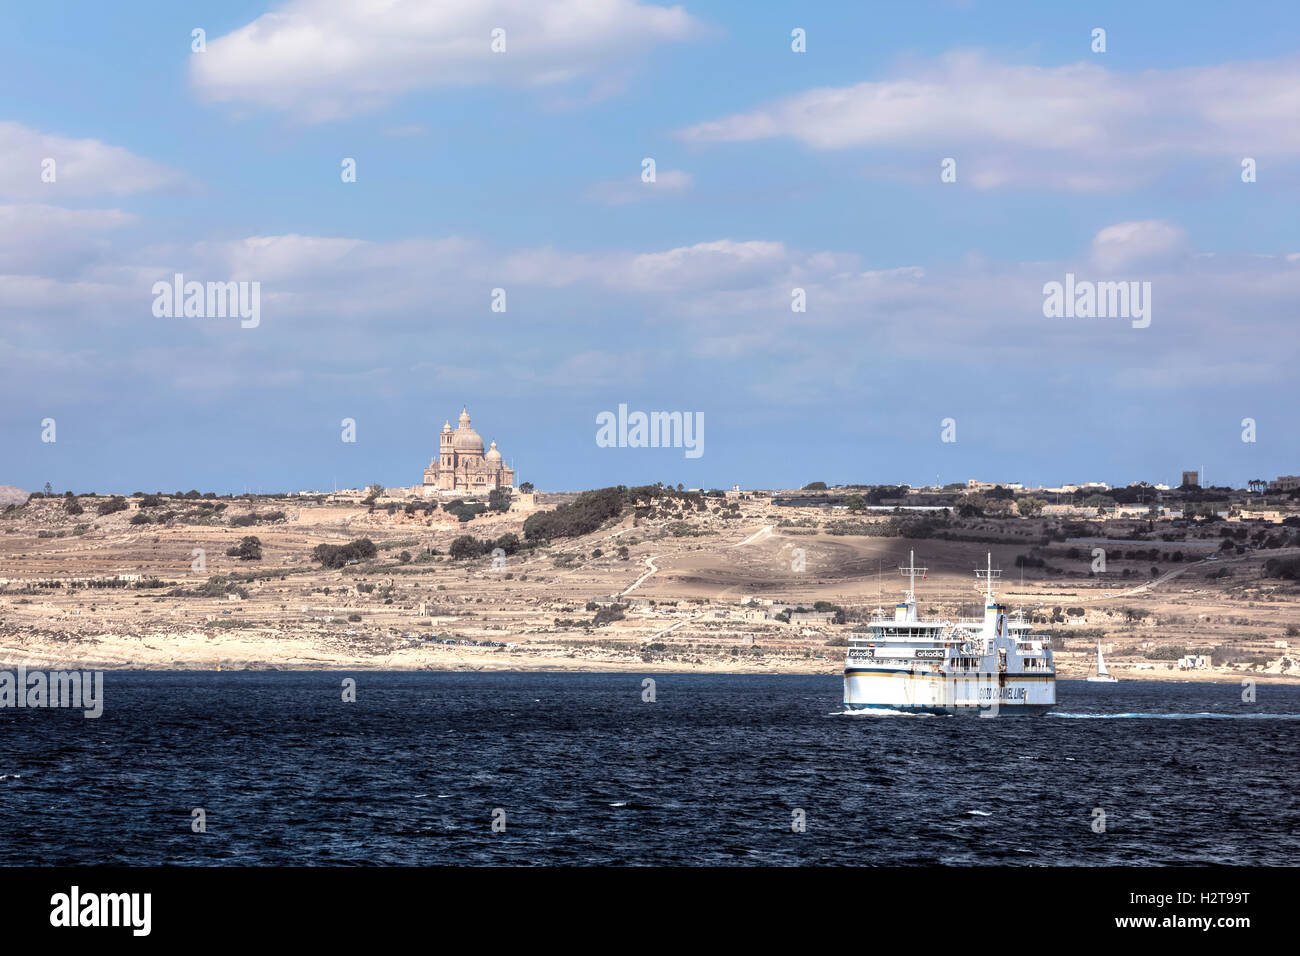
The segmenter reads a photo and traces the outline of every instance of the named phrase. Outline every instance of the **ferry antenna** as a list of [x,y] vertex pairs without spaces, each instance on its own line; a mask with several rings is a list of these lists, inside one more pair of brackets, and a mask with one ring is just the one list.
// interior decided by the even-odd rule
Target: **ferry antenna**
[[977,584],[976,589],[986,591],[987,604],[991,604],[996,593],[993,585],[1001,578],[1002,570],[993,568],[991,561],[991,552],[987,552],[987,566],[983,569],[975,569],[975,573],[981,584]]
[[883,581],[882,572],[883,564],[882,560],[878,559],[878,605],[876,611],[877,617],[883,617],[884,613],[883,608]]
[[915,567],[914,550],[909,552],[909,563],[906,567],[899,565],[900,574],[909,577],[909,585],[906,593],[908,601],[914,601],[914,585],[916,573],[920,573],[924,579],[929,569],[925,567]]

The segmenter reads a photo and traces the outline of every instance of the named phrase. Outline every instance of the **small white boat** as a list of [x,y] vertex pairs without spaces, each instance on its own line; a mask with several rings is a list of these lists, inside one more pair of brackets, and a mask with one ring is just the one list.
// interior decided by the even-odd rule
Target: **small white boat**
[[1114,683],[1119,681],[1116,677],[1109,675],[1103,658],[1100,639],[1098,640],[1097,649],[1097,674],[1086,679],[1089,682],[1095,682]]

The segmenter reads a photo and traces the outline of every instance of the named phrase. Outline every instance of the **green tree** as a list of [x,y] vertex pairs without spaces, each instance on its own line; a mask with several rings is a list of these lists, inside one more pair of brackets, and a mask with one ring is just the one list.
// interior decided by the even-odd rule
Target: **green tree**
[[369,538],[360,538],[341,546],[326,544],[321,544],[315,547],[312,554],[313,558],[327,568],[341,568],[353,561],[359,561],[375,557],[377,553],[377,548]]
[[245,561],[256,561],[262,559],[262,544],[257,536],[243,536],[239,545],[230,548],[225,552],[229,556],[233,556]]
[[450,546],[449,553],[454,560],[461,560],[478,557],[483,553],[479,541],[471,535],[461,535],[453,540]]
[[557,506],[554,510],[536,512],[528,517],[524,524],[525,538],[530,541],[543,541],[565,537],[575,537],[590,533],[600,527],[604,522],[620,515],[624,506],[626,489],[621,486],[583,492],[570,504]]
[[600,626],[614,621],[623,620],[625,616],[624,610],[625,606],[618,604],[613,604],[607,606],[601,607],[597,610],[593,618],[593,625]]

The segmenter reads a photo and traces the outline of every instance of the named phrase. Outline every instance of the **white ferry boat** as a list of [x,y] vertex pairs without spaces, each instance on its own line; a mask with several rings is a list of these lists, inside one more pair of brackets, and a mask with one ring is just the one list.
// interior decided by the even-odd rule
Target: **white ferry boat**
[[993,568],[989,554],[987,568],[975,571],[986,595],[983,620],[921,621],[917,614],[914,580],[927,569],[916,567],[913,551],[908,566],[899,571],[910,579],[904,602],[897,604],[891,621],[879,610],[864,634],[851,635],[844,675],[844,705],[851,710],[871,709],[939,714],[1020,715],[1042,714],[1056,705],[1055,671],[1050,641],[1033,637],[1031,624],[1012,620],[1005,606],[996,602],[994,585],[1001,572]]

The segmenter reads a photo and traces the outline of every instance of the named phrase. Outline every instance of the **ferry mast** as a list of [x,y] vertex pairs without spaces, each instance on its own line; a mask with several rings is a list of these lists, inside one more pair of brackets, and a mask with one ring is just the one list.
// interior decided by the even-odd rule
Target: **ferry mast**
[[1002,570],[993,568],[991,561],[991,552],[987,552],[987,566],[983,569],[975,569],[975,573],[978,580],[983,582],[983,586],[977,583],[976,590],[984,590],[986,594],[986,608],[994,604],[994,599],[997,593],[994,586],[1001,576]]
[[915,554],[913,549],[909,554],[909,562],[907,566],[899,566],[899,573],[908,578],[908,587],[905,593],[905,599],[903,603],[896,605],[895,621],[917,621],[915,593],[915,576],[920,573],[924,580],[929,568],[915,566]]
[[986,567],[982,569],[975,569],[977,580],[983,583],[976,585],[976,589],[984,591],[985,595],[985,605],[982,637],[986,648],[998,632],[998,614],[1001,609],[995,600],[997,593],[995,586],[1002,574],[1002,570],[993,568],[991,560],[991,552],[986,552]]

